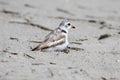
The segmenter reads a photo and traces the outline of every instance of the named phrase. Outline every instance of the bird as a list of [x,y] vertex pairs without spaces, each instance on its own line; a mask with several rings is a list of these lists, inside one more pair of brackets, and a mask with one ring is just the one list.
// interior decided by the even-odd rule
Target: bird
[[68,39],[68,35],[69,29],[73,28],[74,30],[75,26],[74,26],[68,21],[61,21],[61,22],[57,28],[52,31],[46,36],[45,37],[45,38],[39,45],[32,49],[32,51],[62,51],[67,50],[69,44]]

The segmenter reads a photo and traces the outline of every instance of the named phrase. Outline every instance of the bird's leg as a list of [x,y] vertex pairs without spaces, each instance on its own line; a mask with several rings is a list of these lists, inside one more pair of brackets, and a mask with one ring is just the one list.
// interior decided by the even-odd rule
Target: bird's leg
[[67,54],[70,52],[68,45],[67,48],[62,51]]
[[71,51],[69,49],[67,49],[63,50],[63,52],[67,54]]

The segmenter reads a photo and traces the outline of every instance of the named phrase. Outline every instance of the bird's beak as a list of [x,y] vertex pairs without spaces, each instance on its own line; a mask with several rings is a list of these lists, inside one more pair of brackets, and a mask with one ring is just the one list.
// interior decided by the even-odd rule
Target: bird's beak
[[71,25],[71,28],[75,28],[75,26]]

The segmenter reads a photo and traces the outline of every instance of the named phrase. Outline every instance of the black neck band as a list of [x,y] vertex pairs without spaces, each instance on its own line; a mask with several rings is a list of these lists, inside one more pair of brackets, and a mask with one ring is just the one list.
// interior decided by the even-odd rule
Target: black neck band
[[65,30],[58,28],[62,31],[60,32],[67,33]]

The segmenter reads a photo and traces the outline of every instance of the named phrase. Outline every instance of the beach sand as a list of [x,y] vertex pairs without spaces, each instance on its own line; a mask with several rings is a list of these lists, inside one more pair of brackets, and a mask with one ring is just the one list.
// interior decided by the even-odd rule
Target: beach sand
[[[120,0],[0,0],[0,80],[120,80],[120,22]],[[69,31],[70,52],[67,54],[63,52],[49,52],[31,51],[31,49],[38,45],[40,41],[43,41],[45,36],[58,26],[60,22],[67,19],[76,26],[76,29]]]

